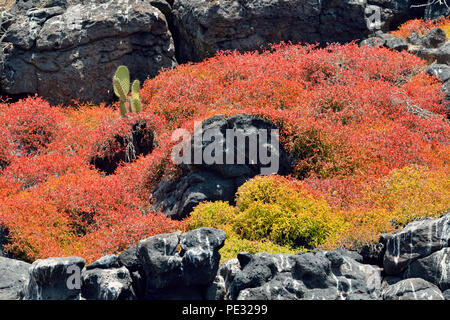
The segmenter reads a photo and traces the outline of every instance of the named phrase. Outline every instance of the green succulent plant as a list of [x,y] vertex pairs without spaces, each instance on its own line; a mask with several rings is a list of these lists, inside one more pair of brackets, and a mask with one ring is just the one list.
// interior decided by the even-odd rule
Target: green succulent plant
[[[120,104],[120,111],[122,116],[125,118],[128,112],[140,113],[142,109],[139,94],[140,84],[139,80],[134,80],[131,86],[131,96],[127,99],[130,89],[130,76],[128,68],[125,66],[119,66],[113,78],[113,83],[114,91],[115,95],[119,98]],[[128,109],[127,106],[127,101],[128,99]]]

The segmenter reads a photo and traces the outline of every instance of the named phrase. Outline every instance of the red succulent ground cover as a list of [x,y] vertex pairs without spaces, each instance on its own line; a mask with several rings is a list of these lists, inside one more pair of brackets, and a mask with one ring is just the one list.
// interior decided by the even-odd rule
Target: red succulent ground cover
[[442,17],[436,20],[430,19],[413,19],[408,21],[404,23],[395,31],[391,32],[394,36],[401,37],[405,39],[413,32],[416,32],[419,36],[423,36],[433,29],[438,27],[444,30],[447,36],[447,38],[450,37],[450,17]]
[[[193,121],[200,121],[216,114],[248,113],[270,119],[281,129],[281,141],[296,159],[293,179],[299,179],[312,192],[325,201],[348,227],[322,245],[328,247],[373,240],[381,233],[394,229],[392,221],[404,223],[418,217],[439,215],[450,208],[449,153],[450,128],[439,82],[425,73],[425,62],[405,52],[396,52],[383,48],[359,47],[355,44],[333,45],[321,49],[311,45],[290,45],[280,44],[263,53],[222,53],[201,63],[182,65],[175,69],[162,72],[155,78],[145,82],[141,91],[143,113],[121,119],[116,106],[95,106],[78,104],[70,107],[51,106],[39,97],[23,99],[15,103],[1,103],[0,111],[0,224],[10,230],[10,242],[7,249],[26,260],[63,255],[80,255],[91,261],[105,254],[120,252],[140,239],[159,233],[188,228],[188,222],[172,221],[162,214],[151,210],[149,200],[152,190],[165,173],[177,172],[169,159],[172,143],[169,138],[174,129],[181,127],[192,129]],[[152,152],[131,163],[121,164],[114,174],[106,175],[88,164],[97,152],[110,153],[115,136],[128,134],[132,123],[143,121],[155,130],[156,145]],[[430,111],[424,115],[412,113],[412,109]]]

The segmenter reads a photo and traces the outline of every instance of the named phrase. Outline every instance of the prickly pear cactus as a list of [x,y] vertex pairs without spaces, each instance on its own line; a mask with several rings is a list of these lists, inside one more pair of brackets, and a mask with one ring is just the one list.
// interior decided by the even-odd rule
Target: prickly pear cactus
[[130,76],[128,68],[125,66],[119,66],[113,78],[113,82],[114,92],[119,99],[120,103],[120,111],[122,116],[125,117],[128,112],[140,113],[142,109],[139,95],[140,83],[138,79],[134,81],[131,87],[131,91],[132,95],[128,100],[128,111],[126,105],[127,97],[130,91]]
[[141,109],[140,95],[139,97],[140,84],[139,80],[135,80],[132,85],[132,98],[131,96],[132,107],[136,113],[140,113],[142,108]]

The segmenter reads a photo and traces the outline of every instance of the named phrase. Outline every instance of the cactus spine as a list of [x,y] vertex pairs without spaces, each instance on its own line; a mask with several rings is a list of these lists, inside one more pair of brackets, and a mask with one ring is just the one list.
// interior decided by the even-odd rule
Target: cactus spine
[[142,109],[139,94],[140,84],[139,80],[135,80],[132,84],[131,89],[131,96],[128,100],[128,110],[126,104],[128,95],[130,91],[130,77],[128,68],[125,66],[119,66],[113,78],[114,92],[119,99],[120,105],[120,113],[125,118],[128,112],[140,113]]

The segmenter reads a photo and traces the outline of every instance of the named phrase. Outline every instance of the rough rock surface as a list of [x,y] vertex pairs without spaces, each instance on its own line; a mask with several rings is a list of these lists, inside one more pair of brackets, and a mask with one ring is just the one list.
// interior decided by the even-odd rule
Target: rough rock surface
[[129,271],[125,266],[120,268],[111,268],[105,269],[99,268],[95,268],[87,270],[83,270],[82,277],[82,297],[89,300],[133,300],[136,298],[132,286],[132,279]]
[[228,299],[227,293],[229,292],[229,287],[237,273],[241,270],[241,265],[238,259],[234,257],[234,259],[229,260],[224,263],[220,265],[219,270],[215,279],[207,289],[206,294],[206,300],[221,300]]
[[412,222],[403,229],[399,230],[391,235],[386,244],[386,253],[385,253],[383,262],[385,274],[398,274],[404,271],[410,263],[418,259],[429,255],[449,245],[450,235],[450,214],[449,213],[438,219],[424,219]]
[[445,32],[440,28],[434,28],[425,35],[421,36],[414,32],[406,40],[402,38],[393,36],[389,34],[378,31],[368,38],[360,42],[360,46],[366,45],[373,46],[384,46],[388,48],[400,51],[405,50],[426,60],[431,64],[432,63],[445,64],[450,65],[450,42],[447,38]]
[[137,255],[145,272],[145,298],[150,299],[203,299],[205,288],[215,279],[219,266],[220,257],[218,250],[223,246],[226,237],[224,231],[208,228],[201,228],[189,232],[183,235],[179,232],[168,234],[159,235],[140,241],[137,248]]
[[4,94],[12,95],[36,93],[54,103],[70,103],[72,98],[94,102],[109,101],[113,98],[111,79],[118,65],[128,65],[132,77],[143,81],[148,77],[155,76],[162,67],[173,67],[176,63],[174,56],[174,43],[164,15],[147,1],[139,0],[118,1],[108,0],[40,0],[38,1],[18,1],[10,12],[15,17],[7,29],[4,59],[1,75],[1,86]]
[[129,271],[132,279],[133,290],[138,300],[139,299],[143,299],[145,296],[145,272],[141,263],[137,255],[137,245],[124,251],[119,255],[118,259],[121,266],[125,266]]
[[429,48],[437,48],[444,44],[446,41],[446,34],[444,30],[440,28],[434,28],[426,35],[423,38],[421,42],[424,47]]
[[[19,299],[25,294],[25,299],[71,299],[120,300],[141,299],[254,300],[280,299],[299,300],[336,299],[359,300],[383,299],[388,300],[441,300],[450,298],[449,277],[449,229],[448,214],[438,219],[425,219],[411,223],[402,230],[381,236],[379,244],[386,244],[386,252],[378,245],[368,246],[365,256],[342,248],[331,251],[315,250],[294,255],[240,252],[237,257],[219,265],[220,258],[219,249],[224,245],[225,233],[218,229],[202,228],[183,234],[179,232],[157,235],[140,241],[138,245],[124,251],[117,257],[113,255],[105,256],[84,268],[84,260],[76,257],[38,260],[31,265],[6,258],[0,258],[0,299]],[[68,289],[69,266],[76,266],[80,271],[80,289]],[[371,261],[379,262],[383,254],[389,259],[395,257],[402,265],[392,264],[390,274],[378,266],[372,265]],[[400,254],[396,255],[398,247]]]
[[80,297],[81,287],[69,286],[70,277],[78,272],[81,274],[81,271],[85,264],[85,260],[79,257],[69,257],[65,258],[52,258],[36,260],[29,269],[30,279],[25,289],[25,300],[78,300]]
[[115,255],[111,254],[103,257],[90,264],[85,267],[86,270],[100,269],[119,268],[120,266],[119,258]]
[[447,82],[450,78],[450,67],[449,65],[441,64],[432,64],[428,67],[427,72],[428,74],[436,76],[437,78],[443,82]]
[[410,278],[398,282],[388,287],[383,291],[382,296],[383,300],[444,300],[442,293],[439,288],[432,284],[422,279],[418,278]]
[[218,50],[259,50],[265,47],[270,43],[277,43],[281,41],[304,42],[344,42],[364,37],[369,32],[365,17],[365,5],[354,1],[344,0],[328,1],[310,0],[306,1],[302,0],[282,1],[278,0],[262,1],[246,1],[224,0],[215,1],[201,0],[179,0],[174,3],[174,10],[175,24],[180,33],[180,41],[179,48],[182,60],[199,60],[212,55]]
[[23,298],[23,290],[24,286],[29,280],[29,271],[30,264],[21,261],[10,259],[4,257],[0,257],[0,300],[17,300]]
[[450,248],[444,248],[426,257],[417,260],[409,264],[404,274],[404,278],[421,278],[430,282],[439,287],[443,291],[450,289]]
[[[250,178],[262,173],[264,169],[269,169],[270,165],[263,164],[260,157],[252,164],[249,154],[251,148],[247,147],[243,152],[245,159],[243,164],[237,164],[237,159],[234,159],[234,164],[227,164],[226,158],[227,154],[236,155],[244,144],[234,143],[234,147],[227,149],[225,142],[228,130],[241,135],[250,141],[260,129],[268,133],[266,138],[272,147],[273,156],[279,163],[278,175],[288,174],[291,170],[291,160],[281,145],[277,149],[276,142],[271,140],[270,130],[277,128],[270,122],[244,113],[227,118],[219,114],[202,122],[203,141],[198,141],[194,138],[190,141],[192,154],[196,147],[203,155],[212,141],[219,141],[223,142],[222,148],[223,156],[221,163],[215,162],[208,165],[204,159],[197,164],[193,155],[189,166],[181,165],[183,173],[176,181],[165,179],[157,186],[152,195],[155,209],[160,210],[172,218],[179,219],[186,217],[196,205],[203,201],[210,201],[221,200],[233,203],[237,188]],[[207,137],[207,131],[216,133],[215,140],[211,137]]]
[[360,263],[353,258],[363,259],[357,254],[343,249],[327,252],[319,250],[295,255],[275,255],[260,253],[254,255],[246,254],[240,254],[238,258],[241,264],[241,270],[234,277],[230,285],[229,298],[242,300],[267,299],[302,299],[306,300],[321,299],[331,300],[342,299],[379,299],[381,284],[381,269],[377,267]]
[[383,243],[383,239],[382,239],[377,243],[370,243],[365,245],[359,250],[359,254],[361,255],[363,259],[363,263],[368,264],[376,265],[382,267],[383,265],[383,259],[385,252],[385,243]]

